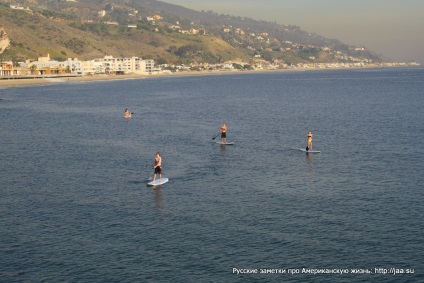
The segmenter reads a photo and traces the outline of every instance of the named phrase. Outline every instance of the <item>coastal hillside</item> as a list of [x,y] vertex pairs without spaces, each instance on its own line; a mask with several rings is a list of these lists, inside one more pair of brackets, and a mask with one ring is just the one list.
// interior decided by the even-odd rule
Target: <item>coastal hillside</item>
[[0,42],[10,41],[8,47],[0,47],[1,58],[16,61],[20,61],[50,54],[51,58],[61,60],[76,58],[87,60],[107,55],[128,57],[135,56],[152,59],[159,63],[220,63],[231,60],[248,62],[254,59],[261,59],[270,62],[277,60],[286,64],[313,63],[324,63],[381,62],[389,60],[362,46],[350,46],[334,39],[328,39],[318,35],[309,33],[294,25],[286,25],[227,15],[220,15],[211,11],[197,11],[155,0],[145,1],[116,0],[113,3],[101,0],[57,1],[48,0],[0,0],[0,27],[2,31]]
[[84,60],[88,60],[106,55],[131,57],[136,56],[153,59],[159,62],[177,62],[184,61],[186,57],[192,60],[209,60],[213,61],[226,60],[233,58],[248,59],[247,55],[233,47],[218,37],[213,36],[203,37],[192,37],[187,35],[177,34],[167,35],[142,29],[133,29],[125,27],[98,24],[87,27],[75,22],[58,17],[48,18],[42,12],[15,10],[0,5],[0,27],[3,31],[3,42],[10,41],[10,46],[1,50],[3,60],[21,61],[27,59],[32,59],[49,54],[52,59],[63,60],[70,58],[78,58]]

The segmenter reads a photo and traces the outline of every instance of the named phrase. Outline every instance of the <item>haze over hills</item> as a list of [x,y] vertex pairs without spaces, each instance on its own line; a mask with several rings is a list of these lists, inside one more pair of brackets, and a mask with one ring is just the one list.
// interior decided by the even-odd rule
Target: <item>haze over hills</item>
[[300,27],[293,25],[283,25],[271,22],[259,21],[248,18],[217,14],[211,11],[197,11],[155,0],[117,0],[112,3],[102,0],[57,1],[53,0],[0,0],[0,51],[3,60],[21,61],[27,59],[35,59],[48,53],[53,59],[64,60],[70,57],[85,60],[111,55],[117,57],[126,57],[137,56],[153,59],[158,63],[220,63],[231,60],[238,60],[248,62],[253,58],[259,58],[269,61],[278,60],[288,64],[323,62],[386,62],[390,60],[372,51],[360,46],[349,46],[335,39],[330,39],[303,31]]

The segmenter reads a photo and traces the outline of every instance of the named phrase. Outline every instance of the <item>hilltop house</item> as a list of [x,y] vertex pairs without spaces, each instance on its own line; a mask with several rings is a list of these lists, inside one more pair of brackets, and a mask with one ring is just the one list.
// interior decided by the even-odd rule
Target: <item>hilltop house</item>
[[149,15],[146,19],[148,20],[146,21],[153,21],[160,20],[163,18],[159,15],[155,15],[150,17]]
[[26,7],[14,5],[10,5],[10,8],[16,10],[22,10],[31,11],[29,7]]

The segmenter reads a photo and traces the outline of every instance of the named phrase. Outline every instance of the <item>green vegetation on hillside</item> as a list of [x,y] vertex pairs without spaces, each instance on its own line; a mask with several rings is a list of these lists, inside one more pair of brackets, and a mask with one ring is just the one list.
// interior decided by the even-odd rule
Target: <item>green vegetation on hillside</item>
[[4,60],[21,61],[27,59],[35,59],[48,53],[53,59],[64,60],[70,57],[85,60],[111,55],[115,57],[126,56],[138,56],[164,62],[174,63],[207,62],[217,62],[221,60],[228,60],[234,57],[249,59],[246,55],[219,39],[212,36],[204,37],[195,37],[187,35],[163,32],[155,32],[140,28],[131,28],[98,23],[88,24],[82,24],[78,22],[45,18],[42,14],[34,12],[19,11],[0,6],[0,12],[2,16],[0,20],[0,27],[3,27],[11,42],[10,48],[2,54]]
[[[115,57],[127,57],[136,56],[165,63],[220,63],[230,60],[241,60],[249,63],[256,57],[272,62],[276,60],[288,64],[325,62],[356,62],[363,60],[383,61],[383,58],[370,51],[354,51],[354,48],[335,40],[329,40],[315,34],[306,33],[296,26],[284,26],[273,23],[207,12],[199,12],[154,0],[117,0],[112,3],[104,0],[82,0],[75,2],[44,0],[21,0],[20,4],[28,5],[32,10],[14,10],[5,4],[0,5],[0,25],[12,43],[7,50],[0,50],[3,59],[18,61],[40,57],[49,53],[52,58],[59,60],[74,58],[85,60],[111,55]],[[325,51],[323,47],[330,48],[331,52]],[[104,11],[102,17],[97,13]],[[150,19],[155,16],[155,20]]]

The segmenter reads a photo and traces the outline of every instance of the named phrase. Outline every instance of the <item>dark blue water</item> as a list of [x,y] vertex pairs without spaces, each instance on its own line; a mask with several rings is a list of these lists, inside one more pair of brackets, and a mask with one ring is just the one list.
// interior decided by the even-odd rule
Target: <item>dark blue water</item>
[[[424,69],[377,69],[364,70],[271,73],[159,78],[91,83],[67,83],[12,89],[0,89],[0,282],[424,282],[423,162],[424,118]],[[164,176],[170,179],[169,183],[155,189],[146,187],[147,180],[152,177],[155,151],[162,152]],[[228,126],[228,140],[236,142],[234,146],[219,146],[211,141],[224,121]],[[321,154],[307,155],[298,149],[306,146],[307,131],[314,132],[314,148]],[[344,270],[345,274],[308,274],[308,269]],[[261,274],[262,269],[275,269],[296,274]],[[126,107],[136,114],[128,122],[122,116]],[[258,274],[239,274],[232,268],[255,270]],[[352,274],[356,268],[366,274]],[[414,274],[388,274],[394,271]]]

